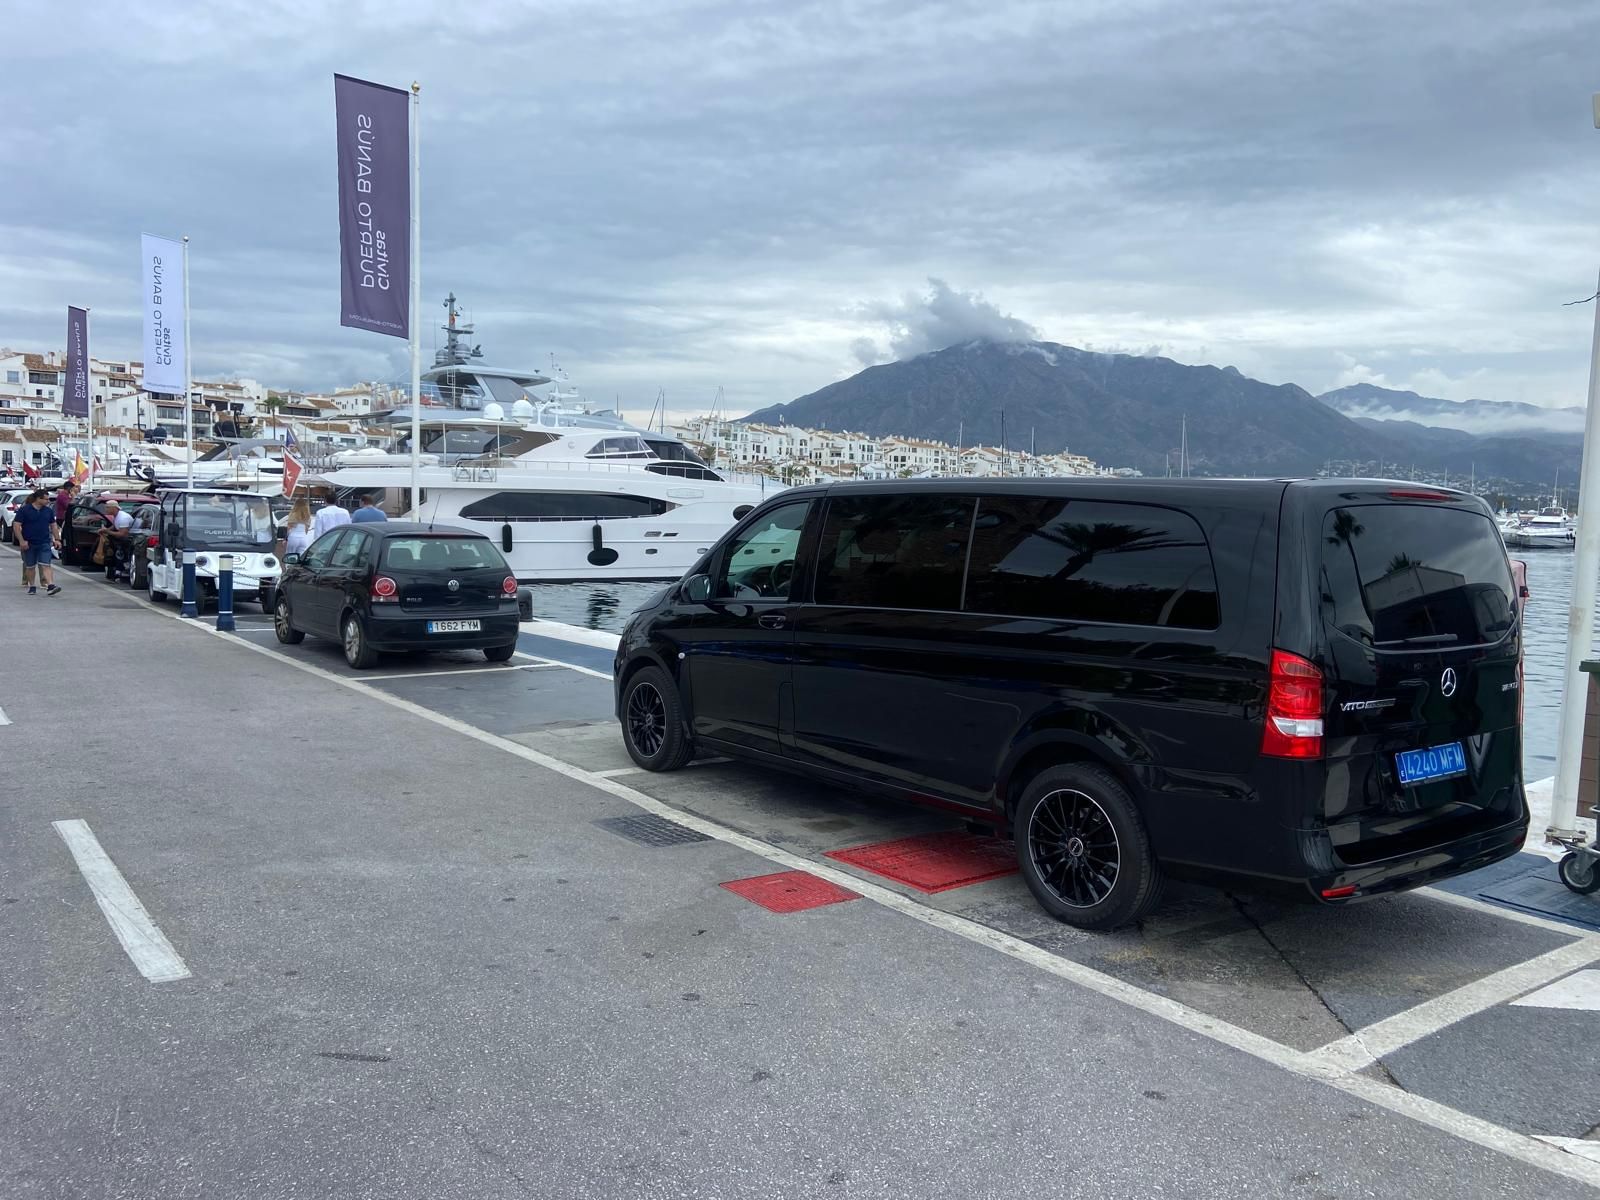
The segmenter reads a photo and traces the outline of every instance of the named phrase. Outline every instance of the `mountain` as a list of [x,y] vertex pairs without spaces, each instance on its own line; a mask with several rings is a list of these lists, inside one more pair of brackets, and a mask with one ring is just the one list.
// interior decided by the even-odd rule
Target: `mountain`
[[1548,433],[1582,434],[1586,414],[1583,408],[1553,408],[1518,402],[1480,400],[1456,401],[1367,384],[1357,384],[1322,394],[1316,398],[1347,417],[1383,421],[1407,421],[1429,427],[1454,429],[1477,435]]
[[1034,445],[1041,454],[1069,448],[1110,466],[1132,466],[1149,473],[1165,473],[1169,456],[1175,469],[1186,416],[1190,471],[1197,473],[1299,474],[1313,472],[1330,459],[1364,460],[1397,459],[1390,442],[1293,385],[1271,385],[1246,377],[1234,368],[1183,365],[1167,358],[1090,352],[1049,342],[1007,343],[975,340],[899,362],[875,366],[795,400],[751,413],[743,420],[922,437],[950,442],[999,444],[1003,411],[1006,443],[1014,449]]

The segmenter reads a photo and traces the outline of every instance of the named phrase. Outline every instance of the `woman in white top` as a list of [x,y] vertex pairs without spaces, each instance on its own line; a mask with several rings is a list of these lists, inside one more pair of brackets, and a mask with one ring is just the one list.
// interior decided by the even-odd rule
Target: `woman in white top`
[[302,497],[296,500],[287,518],[287,531],[284,549],[284,554],[301,554],[308,547],[312,539],[311,531],[312,519],[308,500]]

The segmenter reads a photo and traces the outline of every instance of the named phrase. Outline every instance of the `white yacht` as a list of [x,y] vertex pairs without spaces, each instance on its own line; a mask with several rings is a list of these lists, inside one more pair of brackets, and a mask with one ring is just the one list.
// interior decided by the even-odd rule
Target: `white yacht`
[[383,492],[380,504],[394,516],[479,528],[497,541],[520,581],[667,580],[679,578],[739,517],[783,486],[762,475],[736,475],[709,467],[677,436],[630,425],[614,412],[590,410],[558,367],[545,372],[480,365],[481,351],[462,344],[471,327],[460,324],[452,294],[446,344],[423,377],[425,402],[420,411],[420,511],[410,512],[410,408],[404,407],[373,415],[395,432],[392,450],[347,450],[310,465],[339,493]]
[[1575,545],[1575,526],[1569,514],[1558,505],[1553,504],[1543,508],[1537,514],[1519,514],[1514,524],[1507,522],[1502,528],[1504,540],[1509,547],[1520,549],[1553,548],[1558,549],[1572,549]]

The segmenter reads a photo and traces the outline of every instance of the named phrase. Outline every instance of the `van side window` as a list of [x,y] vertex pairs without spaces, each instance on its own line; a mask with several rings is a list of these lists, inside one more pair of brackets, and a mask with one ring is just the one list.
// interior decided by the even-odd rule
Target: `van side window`
[[1041,497],[982,497],[978,511],[964,605],[966,611],[1057,619],[1210,630],[1219,624],[1217,589],[1208,545],[1200,526],[1185,513],[1147,505]]
[[840,496],[830,501],[820,540],[815,598],[819,605],[955,611],[960,607],[961,587],[974,506],[972,498],[923,494]]
[[800,542],[810,501],[775,506],[729,543],[715,571],[712,595],[718,598],[740,600],[767,599],[788,599]]

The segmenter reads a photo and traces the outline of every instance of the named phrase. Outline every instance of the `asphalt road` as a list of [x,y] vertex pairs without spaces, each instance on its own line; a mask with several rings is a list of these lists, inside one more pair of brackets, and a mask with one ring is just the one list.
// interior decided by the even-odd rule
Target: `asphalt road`
[[[64,572],[62,597],[21,596],[14,554],[0,553],[0,753],[10,769],[0,817],[0,1195],[7,1197],[743,1197],[747,1196],[1380,1197],[1589,1196],[1581,1175],[1468,1121],[1424,1120],[1307,1074],[1302,1061],[1238,1048],[1174,1019],[1161,1003],[1251,993],[1249,956],[1231,955],[1203,907],[1169,918],[1168,953],[1200,977],[1190,994],[1154,987],[1147,945],[1029,928],[1040,962],[1016,949],[1009,881],[983,885],[994,945],[872,897],[779,915],[718,885],[779,870],[767,844],[806,857],[812,849],[774,814],[784,801],[716,763],[671,778],[682,812],[708,811],[741,835],[649,847],[595,822],[639,814],[630,787],[605,785],[603,680],[529,659],[491,673],[466,660],[398,660],[381,685],[348,685],[333,649],[308,642],[290,658],[245,648],[271,644],[259,628],[224,639],[149,610],[93,578]],[[191,974],[151,983],[118,942],[54,821],[83,820]],[[1304,1041],[1307,1050],[1397,1011],[1371,980],[1351,988],[1345,1018]],[[1519,925],[1532,946],[1493,951],[1446,988],[1572,943],[1552,930]],[[1095,981],[1117,963],[1151,1002],[1129,1002]],[[811,822],[873,820],[847,798]],[[1477,938],[1451,911],[1431,936]],[[1226,970],[1206,974],[1183,947],[1192,940]],[[926,911],[966,919],[954,899]],[[537,765],[558,749],[573,770]],[[1227,1011],[1243,1028],[1269,1019]],[[1548,1086],[1592,1089],[1592,1076]],[[451,714],[446,725],[404,705]]]

